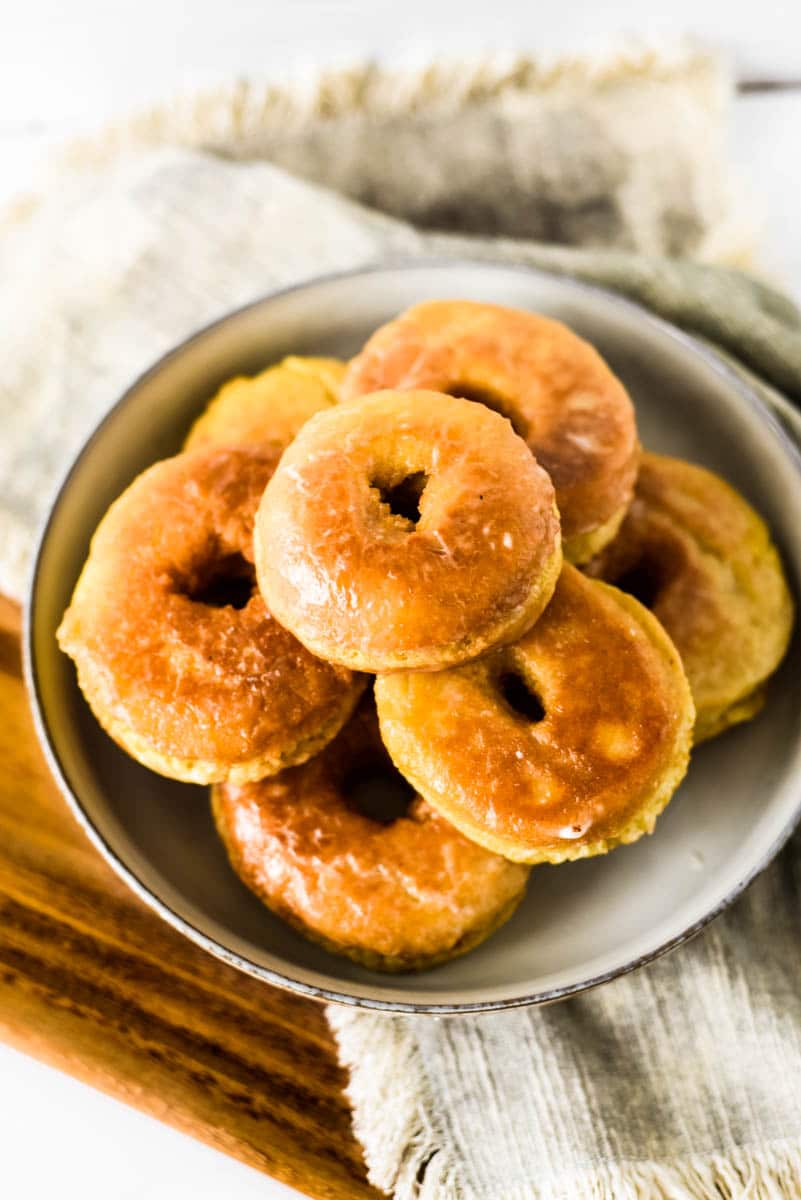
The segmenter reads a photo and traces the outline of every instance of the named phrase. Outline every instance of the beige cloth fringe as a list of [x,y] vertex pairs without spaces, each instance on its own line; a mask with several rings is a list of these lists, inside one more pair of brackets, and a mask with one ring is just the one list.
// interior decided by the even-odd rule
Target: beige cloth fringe
[[[55,160],[57,172],[67,166],[90,171],[158,146],[185,146],[245,161],[266,160],[360,202],[424,228],[526,238],[569,245],[622,248],[649,254],[668,254],[739,266],[749,263],[753,246],[751,220],[727,161],[723,115],[731,98],[731,75],[718,58],[691,44],[679,44],[670,52],[641,45],[595,57],[521,56],[509,61],[452,62],[405,70],[371,63],[329,72],[306,82],[277,83],[243,80],[159,105],[74,142]],[[31,197],[17,204],[18,217],[31,209]]]

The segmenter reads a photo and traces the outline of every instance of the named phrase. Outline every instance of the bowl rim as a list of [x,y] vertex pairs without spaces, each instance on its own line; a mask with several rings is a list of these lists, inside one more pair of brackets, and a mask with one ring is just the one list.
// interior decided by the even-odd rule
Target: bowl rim
[[[701,361],[738,393],[739,397],[767,426],[801,477],[801,422],[797,446],[778,418],[749,383],[714,348],[618,292],[567,273],[489,257],[437,256],[389,258],[383,262],[314,275],[268,292],[204,324],[142,371],[110,406],[75,454],[53,491],[40,526],[24,604],[22,645],[24,673],[36,732],[50,770],[71,811],[94,847],[139,899],[168,924],[218,960],[268,984],[309,999],[346,1007],[404,1015],[459,1016],[550,1004],[595,989],[656,960],[694,938],[733,903],[772,862],[801,822],[801,783],[795,809],[768,850],[716,905],[673,937],[621,965],[570,984],[496,1000],[456,1002],[405,1001],[355,995],[294,979],[228,948],[175,911],[140,879],[100,832],[67,779],[51,737],[47,713],[40,691],[34,642],[40,569],[56,514],[88,451],[102,436],[107,424],[135,399],[141,387],[207,335],[270,302],[318,286],[377,274],[445,269],[500,270],[553,280],[616,307],[623,315],[645,323]],[[780,394],[782,411],[796,415]]]

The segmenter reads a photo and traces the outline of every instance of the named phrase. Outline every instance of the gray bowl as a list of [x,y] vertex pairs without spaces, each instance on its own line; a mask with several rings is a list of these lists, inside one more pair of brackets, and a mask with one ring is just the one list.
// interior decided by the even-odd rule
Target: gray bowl
[[537,310],[558,317],[595,345],[631,390],[645,446],[706,464],[740,489],[771,523],[797,594],[801,569],[801,463],[786,435],[748,387],[709,350],[636,306],[600,289],[526,269],[482,263],[450,262],[403,265],[324,278],[263,299],[205,329],[159,362],[120,399],[79,454],[56,497],[41,539],[28,607],[27,668],[38,728],[49,762],[74,812],[100,851],[147,905],[194,941],[229,963],[257,977],[312,997],[392,1011],[452,1014],[553,1001],[614,978],[684,942],[721,911],[776,854],[798,821],[801,804],[801,675],[797,637],[759,719],[696,750],[687,778],[652,836],[604,858],[533,870],[525,903],[503,929],[472,954],[426,973],[392,978],[370,972],[307,943],[264,909],[231,872],[214,830],[204,790],[159,778],[127,757],[100,730],[76,686],[72,665],[56,646],[54,634],[84,560],[92,532],[108,505],[143,468],[178,449],[187,427],[221,383],[236,373],[251,373],[291,352],[349,356],[382,323],[410,304],[428,298],[473,298]]

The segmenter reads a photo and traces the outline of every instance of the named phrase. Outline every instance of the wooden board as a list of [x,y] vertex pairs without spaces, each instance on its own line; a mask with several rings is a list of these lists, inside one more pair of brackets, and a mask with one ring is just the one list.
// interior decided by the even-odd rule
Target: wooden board
[[232,1155],[319,1200],[381,1196],[367,1183],[361,1151],[352,1134],[343,1074],[321,1008],[245,976],[210,957],[159,920],[126,889],[86,839],[52,781],[36,740],[21,674],[18,609],[0,597],[0,919],[0,1039]]

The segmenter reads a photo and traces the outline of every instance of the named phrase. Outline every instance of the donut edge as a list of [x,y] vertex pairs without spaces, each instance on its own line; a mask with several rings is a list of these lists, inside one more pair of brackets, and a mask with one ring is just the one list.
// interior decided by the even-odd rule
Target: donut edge
[[367,684],[367,679],[354,678],[341,707],[326,720],[314,734],[305,734],[288,750],[282,753],[263,753],[241,762],[227,764],[218,760],[206,760],[168,755],[154,747],[151,740],[145,737],[124,721],[109,715],[105,707],[97,702],[84,665],[62,646],[62,650],[75,662],[79,689],[100,727],[117,745],[139,764],[164,777],[191,784],[204,785],[227,782],[238,784],[258,781],[291,766],[299,765],[316,755],[335,737],[350,718]]
[[331,954],[346,958],[367,970],[390,974],[412,973],[427,970],[446,963],[469,952],[487,939],[511,918],[525,897],[528,883],[528,875],[524,878],[518,893],[498,907],[484,922],[468,930],[451,946],[435,954],[426,956],[384,955],[364,947],[337,941],[319,933],[302,920],[295,912],[254,888],[241,872],[238,866],[239,857],[229,836],[227,825],[221,814],[218,798],[219,785],[210,786],[210,804],[215,827],[225,849],[229,865],[242,883],[267,909],[305,939]]
[[293,625],[279,603],[277,607],[267,598],[270,592],[268,580],[269,572],[265,562],[257,520],[254,542],[254,556],[258,586],[268,608],[275,619],[293,634],[310,653],[326,662],[346,668],[354,672],[378,675],[410,670],[440,670],[460,666],[494,649],[515,641],[534,625],[546,608],[554,592],[563,564],[562,544],[558,537],[551,555],[543,567],[524,601],[493,626],[477,635],[469,635],[440,649],[439,654],[424,651],[389,654],[379,658],[356,651],[344,654],[340,644],[321,639],[310,638],[305,631]]
[[629,508],[629,502],[619,508],[606,522],[594,529],[584,533],[580,533],[563,539],[563,552],[565,560],[572,565],[580,567],[587,564],[609,544],[618,534]]

